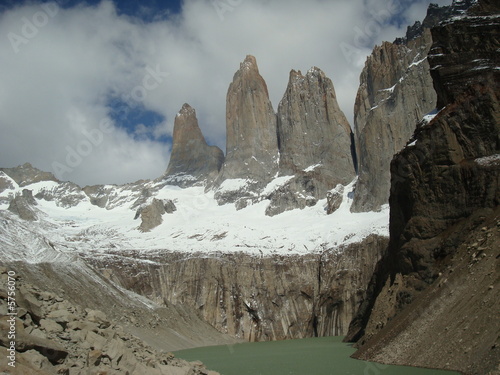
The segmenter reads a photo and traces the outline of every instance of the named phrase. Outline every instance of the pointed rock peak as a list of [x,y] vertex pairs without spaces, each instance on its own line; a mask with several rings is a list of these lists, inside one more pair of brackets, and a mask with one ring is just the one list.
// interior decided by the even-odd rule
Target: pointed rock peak
[[280,155],[279,166],[281,175],[300,174],[308,171],[311,166],[321,165],[321,181],[315,182],[318,190],[315,194],[316,198],[324,198],[326,192],[339,184],[348,184],[354,177],[355,172],[351,152],[351,131],[349,125],[336,100],[333,84],[318,67],[313,67],[307,72],[305,78],[300,71],[291,70],[290,75],[290,80],[283,98],[278,107],[277,125]]
[[165,176],[168,183],[185,187],[213,180],[218,173],[222,164],[224,156],[222,151],[218,147],[212,146],[208,146],[202,133],[199,127],[195,109],[186,103],[182,107],[175,118],[173,134],[173,142],[171,155],[169,163]]
[[315,66],[311,68],[310,68],[307,73],[306,75],[309,76],[320,76],[324,77],[326,76],[324,72],[319,68]]
[[[259,74],[255,57],[248,55],[241,65],[239,70],[235,74],[227,92],[226,101],[226,156],[223,168],[214,186],[218,189],[224,181],[230,179],[238,179],[253,180],[264,186],[273,179],[277,172],[279,156],[276,123],[276,116],[269,98],[269,93],[264,78]],[[220,204],[231,202],[224,197],[220,199],[216,198]]]
[[187,116],[192,115],[196,116],[196,112],[195,109],[188,104],[186,103],[184,103],[181,109],[178,113],[176,117],[179,116]]
[[256,59],[255,57],[251,55],[247,55],[245,59],[240,65],[240,69],[243,69],[248,70],[253,69],[257,71],[258,73],[258,68]]
[[185,103],[180,110],[175,118],[174,124],[173,139],[173,147],[180,143],[195,139],[199,140],[203,143],[206,142],[204,138],[199,127],[195,109],[190,106],[189,104]]
[[297,71],[293,69],[290,72],[289,77],[290,81],[301,78],[300,79],[304,78],[300,70]]

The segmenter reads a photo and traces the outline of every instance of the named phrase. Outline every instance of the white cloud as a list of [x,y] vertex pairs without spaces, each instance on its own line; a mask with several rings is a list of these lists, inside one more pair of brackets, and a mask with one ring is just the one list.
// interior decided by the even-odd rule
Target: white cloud
[[[167,167],[170,146],[154,140],[172,132],[174,116],[185,101],[196,109],[200,125],[209,142],[225,149],[225,100],[227,88],[245,55],[256,55],[261,73],[267,82],[272,102],[275,110],[285,90],[290,69],[308,70],[312,66],[319,66],[334,82],[340,106],[350,120],[362,65],[373,44],[402,35],[407,28],[382,25],[382,16],[396,0],[390,0],[386,3],[370,0],[312,0],[307,2],[296,0],[220,0],[227,10],[216,9],[211,1],[186,0],[180,15],[150,23],[117,14],[112,1],[104,1],[96,7],[83,6],[67,9],[34,5],[15,8],[0,15],[0,129],[0,165],[10,167],[29,161],[41,169],[53,171],[54,163],[69,167],[61,177],[83,185],[98,183],[121,183],[160,176]],[[131,135],[116,125],[87,153],[84,147],[89,140],[83,133],[95,131],[110,114],[107,101],[112,94],[131,103],[161,113],[167,120],[151,129],[139,126]],[[408,19],[424,14],[428,1],[420,1],[407,8],[402,16]],[[77,151],[79,146],[81,160],[72,167],[66,161],[70,149]],[[347,58],[341,45],[351,47]]]

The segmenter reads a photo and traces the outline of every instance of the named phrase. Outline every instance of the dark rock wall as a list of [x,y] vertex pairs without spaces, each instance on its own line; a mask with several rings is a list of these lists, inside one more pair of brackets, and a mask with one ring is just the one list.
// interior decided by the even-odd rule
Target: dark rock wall
[[390,184],[390,162],[395,154],[403,148],[415,130],[415,124],[436,107],[436,95],[432,86],[432,81],[429,71],[429,64],[426,58],[432,42],[429,29],[423,29],[421,34],[414,39],[399,43],[386,42],[376,47],[366,63],[360,78],[360,85],[355,104],[355,135],[358,163],[358,179],[352,208],[353,212],[377,210],[383,205],[388,203]]
[[[409,364],[422,363],[426,358],[412,359],[407,349],[400,349],[397,356],[390,356],[381,348],[392,340],[398,340],[408,334],[399,317],[411,310],[421,294],[428,296],[428,288],[445,274],[459,270],[464,256],[476,258],[477,254],[470,251],[482,246],[470,239],[473,233],[490,230],[491,225],[481,229],[483,223],[498,221],[498,207],[500,200],[500,72],[497,68],[500,64],[498,35],[500,16],[492,14],[485,17],[474,16],[473,7],[469,15],[440,25],[431,30],[434,42],[430,57],[431,69],[441,110],[432,121],[419,124],[412,140],[416,141],[397,154],[391,164],[391,194],[390,241],[388,253],[378,264],[368,290],[368,296],[350,327],[347,340],[359,340],[362,358],[381,358],[378,353],[388,361],[405,361]],[[450,308],[445,303],[457,303],[443,298],[443,310],[454,312],[446,318],[452,321],[463,316],[487,320],[487,313],[499,308],[497,302],[486,297],[486,292],[498,289],[498,279],[490,279],[491,287],[472,291],[475,283],[464,274],[464,295],[484,296],[483,303],[470,311]],[[446,368],[448,362],[470,369],[471,373],[485,373],[481,363],[491,363],[491,352],[483,350],[459,365],[456,357],[444,355],[447,347],[434,347],[434,355],[429,353],[427,359],[436,366]],[[471,331],[458,342],[453,342],[453,332],[442,326],[434,334],[445,337],[465,353],[470,353],[468,346],[476,333]],[[495,245],[483,246],[488,262],[498,262],[498,254],[485,252]],[[480,241],[487,245],[487,237],[494,241],[500,234],[493,230]],[[422,332],[409,340],[417,345],[425,342]],[[487,344],[493,349],[497,344],[489,338]],[[432,302],[432,297],[422,309],[427,309]],[[498,324],[494,324],[491,329],[498,330]],[[462,247],[467,241],[471,242],[469,246]]]

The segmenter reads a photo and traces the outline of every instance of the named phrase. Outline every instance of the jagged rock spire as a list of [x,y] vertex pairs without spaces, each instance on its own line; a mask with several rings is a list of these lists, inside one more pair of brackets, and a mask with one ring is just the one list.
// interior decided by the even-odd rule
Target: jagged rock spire
[[348,121],[338,105],[332,81],[325,74],[321,69],[314,67],[309,70],[305,76],[299,71],[292,70],[290,73],[288,86],[278,109],[278,135],[280,155],[280,161],[279,166],[281,175],[288,175],[297,173],[314,166],[321,172],[330,189],[338,183],[347,184],[355,177],[355,170],[351,150],[351,131]]
[[184,104],[175,119],[173,135],[173,143],[171,155],[168,167],[165,176],[169,183],[187,186],[212,180],[217,176],[224,158],[223,152],[217,147],[208,145],[199,127],[195,110],[188,104]]
[[226,157],[219,180],[219,184],[228,179],[240,178],[254,180],[263,182],[268,181],[275,176],[278,168],[278,146],[276,128],[276,116],[269,98],[267,86],[259,72],[255,56],[248,55],[240,65],[240,69],[235,74],[228,90],[226,109],[226,126],[227,130]]

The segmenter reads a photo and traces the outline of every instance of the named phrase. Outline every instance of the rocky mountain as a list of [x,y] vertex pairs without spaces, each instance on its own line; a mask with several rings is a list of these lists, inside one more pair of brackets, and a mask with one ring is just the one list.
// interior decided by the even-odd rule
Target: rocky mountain
[[[0,262],[2,279],[15,273],[18,289],[19,363],[33,373],[109,373],[208,374],[202,365],[174,359],[167,351],[196,346],[344,334],[360,348],[356,357],[384,362],[453,369],[469,374],[493,374],[499,358],[498,256],[500,230],[499,53],[498,5],[492,1],[455,1],[452,7],[431,7],[424,22],[409,28],[406,37],[375,48],[363,71],[356,104],[355,151],[351,130],[338,107],[332,81],[317,67],[304,74],[292,70],[286,91],[275,114],[255,58],[248,55],[234,76],[227,95],[227,157],[218,148],[208,146],[200,130],[194,109],[185,103],[175,120],[172,156],[166,174],[157,179],[121,185],[80,186],[60,181],[28,164],[0,170]],[[5,290],[0,290],[0,314],[5,315],[8,298]],[[359,158],[359,180],[355,177],[356,150]]]
[[[378,264],[369,288],[369,296],[351,324],[349,339],[357,340],[361,348],[356,357],[373,360],[455,369],[471,374],[497,373],[500,327],[493,322],[500,312],[499,298],[498,255],[500,232],[500,161],[499,82],[500,8],[492,2],[484,1],[473,5],[469,10],[442,23],[432,29],[433,44],[429,58],[439,111],[433,119],[419,123],[410,143],[391,162],[391,193],[390,242],[387,255]],[[401,345],[410,338],[411,345]],[[419,348],[417,356],[412,348]]]
[[419,25],[415,28],[409,28],[406,38],[400,39],[393,43],[386,42],[376,47],[368,58],[360,77],[360,86],[356,97],[354,126],[358,163],[358,180],[352,209],[356,212],[378,210],[383,205],[388,203],[390,186],[389,166],[393,156],[403,148],[415,130],[415,125],[426,114],[436,108],[436,95],[432,85],[427,55],[432,43],[430,28]]
[[0,172],[2,172],[6,175],[13,179],[20,187],[24,186],[41,181],[53,181],[58,182],[57,178],[53,174],[49,172],[44,172],[34,168],[30,163],[26,163],[21,166],[14,168],[0,168]]
[[348,122],[338,105],[332,81],[319,68],[315,67],[307,72],[305,76],[292,69],[286,91],[278,107],[278,138],[280,155],[279,166],[281,175],[293,175],[299,173],[312,166],[325,180],[329,181],[328,186],[334,186],[339,183],[345,185],[351,182],[355,175],[351,151],[351,130]]
[[286,91],[278,107],[277,119],[279,157],[279,176],[293,176],[287,183],[269,197],[271,201],[267,214],[276,214],[288,209],[302,208],[308,205],[315,204],[317,200],[325,197],[327,192],[335,188],[338,184],[345,185],[352,181],[355,176],[355,171],[351,147],[352,141],[352,132],[346,118],[338,105],[332,81],[319,68],[313,67],[305,75],[292,69]]
[[268,95],[266,83],[259,73],[255,57],[248,55],[236,73],[227,93],[227,135],[226,158],[214,185],[208,187],[215,188],[215,197],[220,204],[234,203],[239,210],[247,205],[266,200],[269,204],[265,214],[272,216],[292,209],[313,206],[339,184],[348,185],[355,176],[354,155],[352,145],[352,133],[349,125],[338,105],[332,81],[317,67],[311,68],[305,76],[295,70],[291,70],[288,86],[275,114]]
[[[223,187],[216,192],[216,198],[221,203],[232,203],[238,200],[242,202],[255,196],[255,191],[264,187],[276,176],[278,169],[278,148],[276,122],[276,116],[269,98],[267,86],[259,71],[255,57],[248,55],[240,65],[240,69],[235,73],[227,93],[226,116],[226,156],[219,175],[215,183],[215,187]],[[224,184],[227,180],[240,181],[239,193],[235,195],[233,189],[225,189],[229,183]]]
[[184,187],[191,186],[195,184],[202,184],[211,183],[217,176],[224,160],[224,154],[217,146],[208,146],[198,124],[195,110],[187,104],[184,104],[175,119],[174,125],[172,150],[169,163],[164,177],[166,183]]
[[443,20],[461,16],[476,1],[472,0],[455,1],[449,6],[440,7],[434,4],[430,5],[424,20],[409,26],[405,37],[396,39],[393,43],[385,42],[375,48],[367,60],[360,77],[360,83],[354,107],[354,129],[358,166],[358,181],[352,208],[354,212],[377,210],[389,202],[390,180],[390,163],[394,155],[402,149],[413,134],[416,124],[427,114],[431,116],[440,108],[434,88],[429,66],[428,55],[433,42],[430,30]]
[[316,335],[344,334],[364,294],[369,276],[386,248],[388,212],[352,214],[350,210],[352,184],[338,191],[340,198],[336,211],[327,216],[328,199],[322,199],[314,206],[301,210],[301,220],[297,221],[296,210],[273,217],[265,216],[268,202],[262,201],[239,211],[232,205],[219,206],[211,191],[206,192],[203,186],[181,187],[165,184],[162,179],[119,186],[105,186],[80,189],[81,199],[71,207],[63,205],[65,182],[41,181],[21,188],[6,175],[5,182],[11,187],[0,194],[6,201],[15,202],[24,198],[27,207],[37,213],[36,220],[28,222],[17,211],[9,210],[6,202],[0,209],[0,244],[3,259],[11,265],[28,259],[32,264],[79,260],[110,279],[113,284],[138,293],[157,303],[183,307],[198,314],[220,331],[246,340],[263,340],[306,337]]

